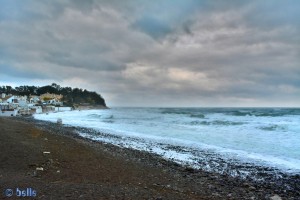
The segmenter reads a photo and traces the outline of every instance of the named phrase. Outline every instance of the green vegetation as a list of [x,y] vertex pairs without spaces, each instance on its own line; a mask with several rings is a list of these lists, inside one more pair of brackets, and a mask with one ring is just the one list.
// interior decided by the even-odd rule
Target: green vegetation
[[21,86],[13,88],[14,87],[8,86],[0,86],[0,93],[3,93],[23,96],[25,95],[29,96],[30,95],[36,95],[40,96],[42,94],[49,93],[54,94],[63,95],[63,99],[61,100],[65,103],[64,104],[69,106],[80,105],[106,106],[106,104],[104,98],[99,94],[95,92],[91,92],[80,88],[62,87],[61,86],[56,84],[56,83],[51,84],[53,85],[42,86],[44,87],[28,86]]

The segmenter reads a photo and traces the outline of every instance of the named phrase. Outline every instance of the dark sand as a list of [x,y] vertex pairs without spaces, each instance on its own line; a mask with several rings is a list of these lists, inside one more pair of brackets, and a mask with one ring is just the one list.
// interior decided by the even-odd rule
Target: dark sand
[[[29,199],[152,199],[269,199],[277,194],[283,199],[300,199],[299,191],[291,191],[279,190],[272,183],[258,184],[243,180],[183,167],[171,162],[166,161],[157,156],[144,152],[121,148],[107,144],[94,142],[83,139],[75,135],[71,127],[59,127],[55,124],[43,126],[43,129],[33,122],[25,122],[16,118],[0,118],[0,184],[1,194],[0,199],[20,199],[15,196],[8,198],[4,197],[7,188],[14,189],[19,188],[23,189],[32,188],[37,191],[37,196]],[[36,171],[36,167],[42,167],[44,171]],[[49,154],[43,154],[46,150]]]

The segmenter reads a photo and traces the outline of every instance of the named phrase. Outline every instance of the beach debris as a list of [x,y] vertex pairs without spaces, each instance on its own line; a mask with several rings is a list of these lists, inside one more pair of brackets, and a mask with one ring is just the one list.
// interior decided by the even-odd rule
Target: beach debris
[[38,164],[34,163],[32,164],[28,164],[28,167],[32,167],[33,168],[38,166]]
[[282,200],[282,199],[279,195],[275,194],[274,196],[270,197],[270,200]]
[[46,151],[44,152],[42,153],[44,154],[49,154],[51,153]]
[[37,172],[35,171],[33,171],[32,177],[36,177],[37,176]]
[[57,170],[57,173],[60,173],[60,170]]
[[249,190],[252,190],[253,191],[257,189],[253,186],[249,186]]
[[36,171],[43,171],[45,169],[42,167],[38,167],[37,166]]
[[253,191],[256,190],[256,187],[252,186],[251,184],[246,182],[247,183],[243,183],[243,186],[247,187],[248,189]]
[[60,118],[57,119],[57,124],[61,124],[60,125],[62,124],[62,119]]
[[37,175],[37,171],[35,170],[31,172],[27,172],[28,177],[29,176],[36,177]]

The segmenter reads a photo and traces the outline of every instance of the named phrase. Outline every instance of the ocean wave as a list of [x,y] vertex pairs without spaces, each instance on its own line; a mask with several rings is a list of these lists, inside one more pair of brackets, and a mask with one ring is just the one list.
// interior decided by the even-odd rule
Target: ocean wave
[[101,122],[110,123],[116,123],[114,122],[116,121],[112,120],[106,119],[108,120],[104,120]]
[[236,122],[228,121],[216,120],[214,121],[193,121],[188,124],[193,125],[212,125],[227,126],[234,126],[246,124],[243,122]]
[[266,131],[270,131],[281,130],[285,130],[285,128],[281,126],[277,125],[272,125],[268,126],[258,127],[260,129]]
[[90,114],[86,116],[93,118],[108,119],[112,119],[115,117],[112,115],[106,115],[94,114]]
[[99,118],[102,116],[98,114],[90,114],[86,116],[89,116],[87,117]]
[[259,117],[279,117],[289,114],[287,113],[256,113],[258,114],[253,114],[254,116]]
[[185,115],[189,115],[190,113],[191,112],[183,111],[177,111],[173,110],[175,111],[163,111],[160,113],[165,114],[174,114]]
[[227,115],[240,116],[247,116],[264,117],[280,117],[288,115],[300,115],[300,109],[294,108],[296,109],[266,109],[248,110],[243,110],[231,111],[227,113]]
[[191,114],[190,117],[195,118],[205,118],[205,115],[203,114]]
[[239,116],[250,116],[254,115],[250,112],[236,111],[232,111],[234,112],[229,112],[228,115]]

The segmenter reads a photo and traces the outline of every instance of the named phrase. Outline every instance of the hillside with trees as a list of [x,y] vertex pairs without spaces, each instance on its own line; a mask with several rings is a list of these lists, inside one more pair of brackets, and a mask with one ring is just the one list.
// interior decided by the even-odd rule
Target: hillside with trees
[[106,104],[104,98],[99,94],[95,92],[87,91],[89,90],[79,88],[63,87],[55,83],[53,83],[53,84],[45,86],[40,87],[34,86],[21,86],[13,88],[14,87],[8,86],[0,86],[0,93],[3,93],[21,96],[27,95],[25,96],[35,95],[39,96],[43,94],[48,93],[60,95],[64,95],[62,100],[64,104],[70,106],[83,105],[102,106],[106,107]]

